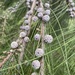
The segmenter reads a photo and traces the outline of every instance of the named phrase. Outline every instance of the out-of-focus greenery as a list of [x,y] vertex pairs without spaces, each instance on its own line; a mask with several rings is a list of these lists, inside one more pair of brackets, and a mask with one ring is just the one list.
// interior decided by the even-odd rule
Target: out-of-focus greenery
[[[51,16],[50,14],[51,19],[50,19],[49,23],[46,24],[46,33],[52,35],[54,39],[53,43],[49,44],[45,44],[45,56],[44,54],[45,60],[45,75],[74,75],[75,73],[75,19],[70,17],[66,10],[68,6],[65,1],[67,0],[49,0],[50,1],[51,7]],[[1,53],[4,51],[9,51],[10,49],[10,44],[12,41],[17,39],[18,37],[19,32],[20,28],[19,28],[22,24],[24,20],[23,19],[24,15],[25,15],[27,10],[28,10],[25,4],[25,0],[0,0],[0,56],[8,56]],[[40,23],[41,22],[36,22],[38,23],[33,23],[31,28],[31,32],[29,36],[31,40],[27,45],[25,49],[24,59],[21,65],[20,64],[20,69],[17,68],[19,68],[18,59],[18,55],[13,55],[14,61],[15,62],[10,61],[12,58],[9,59],[0,70],[0,75],[32,75],[30,74],[34,71],[31,65],[32,60],[37,59],[34,54],[36,48],[38,44],[39,43],[35,41],[33,37],[35,33],[37,33],[36,27],[39,27]],[[16,11],[12,13],[9,9],[11,7],[15,7],[16,5],[17,3],[19,6],[16,10]],[[46,1],[48,0],[44,0],[43,1],[43,3],[48,2]],[[24,62],[28,61],[27,62],[27,63]],[[1,59],[0,61],[2,61]],[[40,43],[39,44],[40,46]]]

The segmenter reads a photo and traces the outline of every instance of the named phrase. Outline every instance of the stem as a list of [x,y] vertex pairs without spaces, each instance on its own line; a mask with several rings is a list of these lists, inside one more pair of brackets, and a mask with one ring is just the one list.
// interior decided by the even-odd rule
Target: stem
[[22,48],[22,50],[20,54],[19,61],[17,62],[21,63],[23,59],[24,51],[25,47],[25,43],[23,39]]
[[[45,32],[45,27],[44,22],[42,22],[41,27],[41,33],[42,41],[42,45],[41,46],[44,51],[44,38],[43,40]],[[40,71],[40,75],[44,75],[44,67],[45,69],[44,64],[44,57],[42,57],[40,61],[41,63]],[[43,4],[41,0],[38,1],[40,1],[40,5],[43,9],[44,10]]]
[[[26,43],[23,41],[22,47],[22,51],[21,51],[19,59],[19,63],[21,63],[23,59],[24,53],[24,51]],[[34,0],[32,5],[31,10],[32,12],[34,9],[36,4],[36,0]],[[31,24],[32,16],[31,14],[28,19],[29,21],[29,25],[31,29]],[[30,31],[28,31],[28,34],[27,37],[30,33]]]
[[[41,26],[41,31],[42,41],[42,45],[41,46],[44,51],[44,39],[43,39],[45,31],[45,26],[43,22]],[[41,63],[40,71],[40,75],[44,75],[44,57],[42,57],[40,61]]]
[[0,69],[6,61],[12,56],[12,53],[9,53],[11,54],[7,54],[9,55],[5,58],[4,59],[0,64]]
[[[19,62],[20,64],[23,59],[24,52],[25,44],[26,44],[23,40],[22,47],[22,51],[19,58]],[[4,64],[4,63],[14,54],[10,52],[7,57],[6,55],[6,59],[5,57],[4,59],[1,63],[0,61],[0,69]],[[35,4],[36,0],[34,0],[32,5],[31,9],[33,12],[36,2]],[[31,26],[31,23],[32,15],[28,17],[30,18],[28,20],[30,21],[29,26]],[[21,44],[18,45],[22,44],[20,42],[20,39],[15,40]],[[30,32],[31,31],[27,32],[30,33]]]

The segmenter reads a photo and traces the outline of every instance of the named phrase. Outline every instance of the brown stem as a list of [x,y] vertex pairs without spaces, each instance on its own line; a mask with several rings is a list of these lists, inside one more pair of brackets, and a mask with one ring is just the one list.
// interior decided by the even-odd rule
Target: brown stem
[[4,59],[0,64],[0,69],[6,61],[12,56],[12,53],[9,53],[11,54],[7,54],[9,55],[5,58]]
[[[42,22],[41,27],[41,33],[42,41],[42,45],[41,46],[44,51],[44,38],[45,30],[45,26],[44,22]],[[40,75],[44,75],[44,57],[42,57],[40,61],[41,63],[40,71]],[[40,1],[40,5],[43,9],[44,10],[43,4],[41,0],[38,1]]]
[[[9,53],[7,57],[5,58],[4,59],[1,63],[0,61],[0,69],[4,64],[13,54],[14,53]],[[23,41],[22,46],[22,51],[20,55],[19,61],[20,63],[23,59],[24,52],[25,44]],[[36,0],[34,0],[33,4],[32,5],[31,10],[33,11],[34,8],[36,3],[35,4]],[[32,16],[30,16],[28,20],[30,21],[29,26],[31,26],[31,20]],[[20,39],[18,39],[17,42],[20,43]],[[30,32],[30,31],[29,30],[29,32]],[[19,45],[20,45],[20,44],[19,43]]]
[[[21,63],[23,59],[24,53],[24,51],[26,43],[23,41],[22,47],[22,51],[21,51],[19,59],[19,63]],[[34,0],[32,5],[31,9],[32,13],[34,9],[36,4],[36,0]],[[29,25],[31,29],[31,24],[32,16],[31,14],[28,19],[29,21]],[[30,31],[28,31],[28,34],[27,37],[30,33]]]
[[[42,41],[42,45],[41,46],[44,51],[44,39],[43,39],[45,31],[45,26],[43,22],[41,26],[41,31]],[[42,57],[40,61],[41,63],[40,71],[40,75],[44,75],[44,57]]]
[[22,46],[22,50],[20,54],[18,62],[21,63],[23,59],[24,51],[26,43],[23,41]]
[[[4,64],[13,54],[13,52],[9,52],[7,56],[4,58],[2,62],[0,62],[0,69]],[[19,45],[22,43],[20,41],[22,40],[19,38],[15,41],[19,43]]]

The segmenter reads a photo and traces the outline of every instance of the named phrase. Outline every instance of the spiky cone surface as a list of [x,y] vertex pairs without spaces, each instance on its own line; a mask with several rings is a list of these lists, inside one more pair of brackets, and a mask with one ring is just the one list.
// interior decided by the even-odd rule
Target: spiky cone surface
[[40,62],[38,60],[34,60],[32,63],[32,67],[36,70],[40,68]]

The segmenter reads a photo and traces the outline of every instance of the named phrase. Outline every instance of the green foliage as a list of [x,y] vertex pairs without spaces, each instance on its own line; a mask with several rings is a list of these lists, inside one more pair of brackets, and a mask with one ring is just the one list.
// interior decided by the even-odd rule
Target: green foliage
[[[54,39],[53,43],[49,44],[45,44],[45,56],[44,54],[45,60],[45,75],[74,75],[75,73],[75,49],[75,31],[75,19],[70,18],[68,13],[66,12],[66,8],[68,7],[65,2],[65,0],[50,0],[51,8],[51,18],[49,23],[47,23],[46,28],[46,33],[53,35]],[[20,28],[19,28],[22,24],[24,20],[23,19],[24,15],[25,15],[27,10],[28,10],[25,4],[25,1],[23,0],[22,1],[19,5],[19,6],[16,12],[12,13],[8,12],[8,8],[12,6],[13,7],[15,7],[16,3],[21,0],[0,0],[0,6],[2,6],[2,8],[0,8],[0,56],[8,56],[1,53],[4,51],[9,51],[10,49],[10,44],[12,41],[17,39],[18,37],[19,32]],[[16,60],[12,61],[9,61],[13,58],[12,57],[8,60],[0,70],[0,75],[31,75],[32,71],[33,73],[33,67],[32,69],[31,64],[32,60],[36,59],[40,59],[35,57],[34,53],[37,46],[40,46],[40,41],[39,43],[35,41],[34,40],[34,34],[38,32],[37,31],[36,27],[40,28],[40,21],[39,21],[35,23],[32,23],[31,32],[29,36],[31,41],[28,43],[25,49],[24,59],[22,63],[20,64],[18,64],[18,55],[14,54],[13,57]],[[44,0],[42,1],[45,2]],[[0,61],[2,61],[1,59]]]

